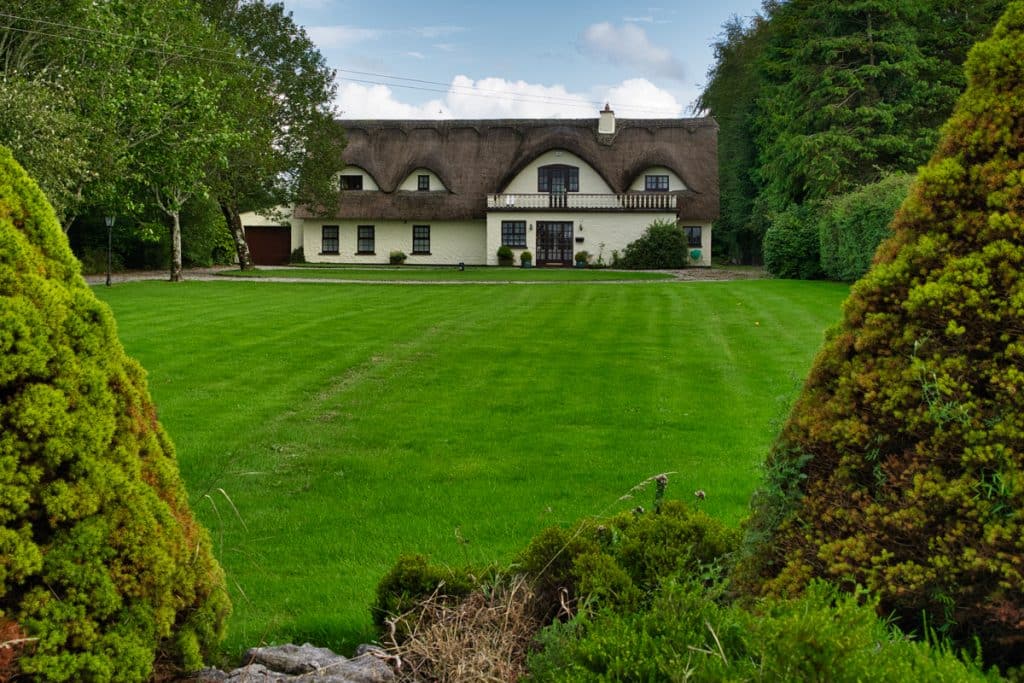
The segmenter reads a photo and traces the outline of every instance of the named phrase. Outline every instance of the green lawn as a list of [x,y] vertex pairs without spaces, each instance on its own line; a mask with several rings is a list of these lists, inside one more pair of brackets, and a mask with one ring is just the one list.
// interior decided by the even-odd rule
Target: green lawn
[[509,282],[569,282],[643,280],[670,280],[673,276],[667,273],[565,268],[523,268],[468,267],[462,272],[456,267],[424,267],[420,266],[380,267],[305,266],[293,268],[261,268],[257,270],[243,271],[236,270],[222,271],[219,275],[230,277],[276,277],[312,279],[396,281]]
[[758,476],[758,466],[830,323],[836,321],[847,287],[830,283],[767,281],[610,285],[489,286],[298,284],[254,282],[145,282],[95,289],[114,309],[123,343],[146,367],[162,421],[175,442],[194,508],[212,532],[215,548],[227,572],[235,610],[225,648],[232,654],[259,642],[310,641],[344,650],[373,637],[368,610],[375,584],[401,552],[423,552],[444,563],[505,561],[544,525],[569,524],[580,516],[650,504],[650,490],[631,502],[617,500],[635,484],[659,472],[672,472],[668,496],[692,500],[694,489],[707,491],[706,510],[734,524],[741,519]]

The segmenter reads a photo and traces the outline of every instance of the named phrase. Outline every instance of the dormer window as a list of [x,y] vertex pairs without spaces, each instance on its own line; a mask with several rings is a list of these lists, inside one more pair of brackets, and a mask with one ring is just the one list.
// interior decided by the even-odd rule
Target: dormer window
[[430,191],[430,176],[426,174],[422,174],[417,176],[417,191]]
[[645,175],[645,191],[652,192],[665,192],[669,191],[669,175]]
[[340,190],[363,190],[363,179],[362,175],[340,175]]
[[579,167],[564,165],[548,165],[538,168],[538,192],[542,193],[561,194],[568,192],[579,192]]

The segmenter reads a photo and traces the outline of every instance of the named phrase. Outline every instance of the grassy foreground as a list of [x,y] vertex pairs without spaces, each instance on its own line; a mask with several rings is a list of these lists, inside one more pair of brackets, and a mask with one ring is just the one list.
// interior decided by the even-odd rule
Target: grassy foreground
[[463,272],[456,267],[382,266],[371,268],[332,266],[306,266],[289,268],[264,268],[246,271],[232,270],[219,272],[220,276],[231,277],[287,278],[376,281],[461,282],[574,282],[644,280],[671,280],[673,276],[667,273],[593,269],[557,268],[530,268],[467,267]]
[[247,282],[137,283],[95,290],[113,306],[124,345],[145,365],[160,417],[175,442],[193,507],[210,529],[236,605],[226,648],[232,654],[259,642],[311,641],[343,651],[373,637],[368,610],[375,584],[401,552],[420,552],[447,563],[505,561],[542,527],[649,503],[648,498],[618,501],[632,486],[659,472],[673,472],[668,496],[692,500],[694,489],[707,491],[706,510],[733,524],[743,517],[764,454],[822,339],[823,330],[838,318],[845,285],[769,280],[744,282],[523,287],[384,286]]

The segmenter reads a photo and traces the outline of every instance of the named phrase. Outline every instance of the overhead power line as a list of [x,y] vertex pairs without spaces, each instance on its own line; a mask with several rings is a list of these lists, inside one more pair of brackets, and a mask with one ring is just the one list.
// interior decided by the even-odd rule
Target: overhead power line
[[[360,84],[375,85],[451,95],[460,95],[493,99],[497,97],[521,103],[546,104],[581,109],[600,108],[604,103],[566,95],[527,93],[512,90],[460,85],[438,81],[374,72],[337,68],[341,80]],[[135,41],[139,36],[117,32],[22,16],[0,11],[0,17],[13,21],[22,21],[56,29],[67,29],[77,34],[56,33],[48,30],[25,28],[9,24],[2,28],[27,34],[44,36],[62,40],[77,40],[129,50],[185,59],[191,59],[237,67],[238,63],[205,56],[201,52],[216,55],[237,56],[232,51],[200,46],[187,45],[166,41],[155,43],[160,47],[151,47],[128,44],[121,41]],[[617,108],[630,111],[675,116],[678,110],[670,108],[623,104],[616,104]],[[343,74],[374,77],[385,81],[349,77]],[[116,38],[119,42],[109,42]]]

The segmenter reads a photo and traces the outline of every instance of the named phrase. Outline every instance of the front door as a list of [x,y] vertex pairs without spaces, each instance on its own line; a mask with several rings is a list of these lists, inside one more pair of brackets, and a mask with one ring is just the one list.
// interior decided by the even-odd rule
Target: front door
[[538,221],[536,225],[537,229],[536,262],[538,266],[557,264],[571,266],[573,255],[573,222],[563,222]]

